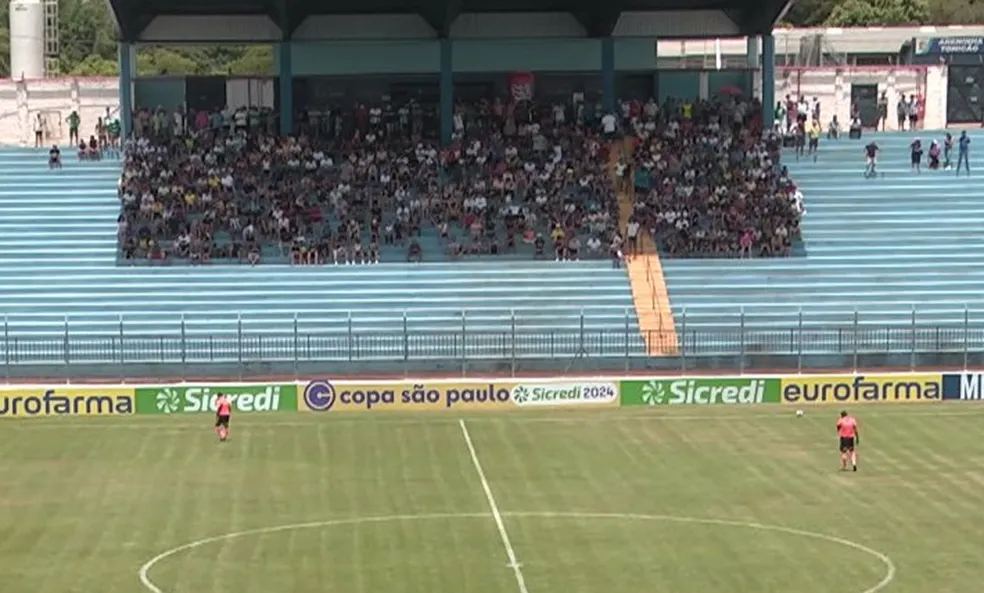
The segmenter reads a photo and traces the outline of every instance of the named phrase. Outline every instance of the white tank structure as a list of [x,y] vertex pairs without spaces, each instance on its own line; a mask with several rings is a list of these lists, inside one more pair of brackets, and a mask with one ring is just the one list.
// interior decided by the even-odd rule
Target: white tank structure
[[45,74],[44,19],[44,9],[43,0],[11,0],[9,8],[10,20],[10,56],[11,78],[16,80],[27,79],[43,78]]

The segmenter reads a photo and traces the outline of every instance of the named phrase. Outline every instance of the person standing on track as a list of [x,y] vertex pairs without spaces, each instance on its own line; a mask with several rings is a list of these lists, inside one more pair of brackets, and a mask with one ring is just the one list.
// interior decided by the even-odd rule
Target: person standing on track
[[921,162],[924,150],[920,139],[916,137],[910,145],[911,159],[911,170],[917,173],[921,173]]
[[815,162],[817,160],[819,141],[822,130],[819,117],[812,119],[808,132],[809,140],[808,154],[812,155]]
[[839,443],[841,463],[841,471],[847,471],[847,463],[849,458],[854,472],[858,471],[856,446],[859,444],[859,428],[856,419],[845,411],[841,411],[840,416],[836,424],[839,437]]
[[960,176],[961,165],[963,165],[966,170],[968,176],[970,175],[969,160],[969,147],[971,142],[969,137],[967,135],[966,131],[962,131],[958,141],[958,161],[956,171],[957,176]]
[[215,429],[220,441],[223,442],[228,439],[230,416],[231,418],[231,403],[227,396],[223,393],[219,393],[216,400],[216,414]]
[[875,142],[871,142],[866,146],[864,150],[866,158],[866,164],[865,177],[870,178],[877,176],[876,165],[877,167],[877,156],[879,152],[879,147]]

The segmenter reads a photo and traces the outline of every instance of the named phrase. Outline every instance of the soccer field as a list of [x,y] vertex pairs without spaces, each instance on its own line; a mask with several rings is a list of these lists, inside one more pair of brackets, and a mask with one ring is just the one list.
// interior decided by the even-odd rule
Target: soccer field
[[984,406],[923,404],[855,407],[862,429],[859,473],[838,473],[834,407],[813,407],[799,420],[787,409],[683,406],[650,410],[492,415],[238,415],[228,444],[216,443],[209,415],[138,418],[9,420],[0,423],[0,588],[6,593],[383,593],[651,593],[658,590],[679,593],[935,593],[980,591],[984,575]]

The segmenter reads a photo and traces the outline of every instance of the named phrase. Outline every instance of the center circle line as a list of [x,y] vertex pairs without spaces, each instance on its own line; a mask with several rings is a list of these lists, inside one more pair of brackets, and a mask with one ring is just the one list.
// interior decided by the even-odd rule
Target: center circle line
[[[833,543],[854,549],[879,560],[886,569],[884,577],[876,584],[859,593],[877,593],[886,587],[894,580],[897,570],[895,563],[888,555],[855,541],[827,534],[782,526],[746,521],[659,514],[629,513],[573,512],[529,511],[525,512],[503,512],[502,516],[508,518],[556,518],[660,521],[734,527],[788,534]],[[480,513],[447,513],[394,515],[344,518],[273,526],[217,535],[200,539],[163,551],[146,562],[138,569],[138,576],[141,583],[150,593],[166,593],[149,578],[149,571],[161,561],[182,552],[213,543],[250,536],[297,530],[349,525],[406,521],[419,521],[449,519],[472,519],[479,518],[492,519],[488,512]]]

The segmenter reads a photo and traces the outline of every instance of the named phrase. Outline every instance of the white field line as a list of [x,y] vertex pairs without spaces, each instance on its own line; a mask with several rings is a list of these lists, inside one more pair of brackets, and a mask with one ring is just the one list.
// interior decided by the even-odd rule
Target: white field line
[[[503,414],[476,412],[467,417],[469,422],[558,423],[587,423],[645,421],[663,422],[686,421],[710,421],[788,419],[794,417],[795,405],[781,406],[782,412],[746,414],[714,413],[681,415],[677,414],[660,415],[666,406],[629,411],[583,415],[559,410],[556,415],[527,416],[520,412],[510,412]],[[94,418],[83,422],[76,418],[47,417],[35,418],[0,418],[0,429],[26,430],[37,429],[128,429],[172,431],[201,429],[213,417],[202,412],[200,422],[180,421],[174,416],[145,416],[141,419]],[[366,414],[346,411],[345,416],[332,416],[322,421],[315,420],[324,416],[308,415],[311,421],[277,421],[245,420],[250,415],[240,415],[237,425],[246,430],[307,427],[317,428],[325,424],[353,424],[364,423],[404,425],[456,423],[461,417],[453,412],[409,412],[397,417],[385,417],[394,413]],[[971,417],[984,415],[984,405],[955,403],[945,411],[901,410],[874,409],[871,403],[851,407],[862,410],[858,415],[865,417]],[[809,405],[801,407],[810,417],[826,413],[835,415],[840,409],[833,405]],[[196,414],[188,414],[187,418],[194,418]],[[922,408],[926,404],[914,404]],[[962,410],[957,407],[966,405]]]
[[[878,583],[866,589],[861,593],[877,593],[893,582],[897,572],[897,567],[888,555],[854,541],[818,532],[814,532],[781,526],[742,521],[669,515],[657,515],[625,513],[571,512],[506,512],[505,516],[520,518],[562,518],[595,520],[664,521],[726,527],[745,528],[762,531],[769,531],[826,541],[851,548],[877,559],[885,566],[886,573]],[[149,572],[160,562],[179,553],[209,544],[251,536],[307,529],[316,529],[358,524],[432,520],[463,519],[484,519],[488,517],[487,513],[458,513],[452,514],[422,514],[347,518],[281,525],[228,533],[199,539],[164,551],[149,560],[138,569],[138,576],[141,584],[152,593],[166,593],[150,579]]]
[[861,593],[876,593],[886,587],[894,580],[897,570],[893,560],[887,555],[857,542],[831,535],[781,526],[742,521],[669,515],[661,515],[622,513],[556,512],[557,513],[541,512],[537,513],[508,513],[514,517],[543,517],[588,519],[648,520],[745,528],[762,531],[769,531],[826,541],[854,549],[878,559],[885,566],[886,572],[881,581],[866,589]]
[[482,485],[492,516],[497,528],[509,562],[508,566],[512,568],[520,593],[528,593],[526,582],[506,528],[501,514],[479,459],[474,445],[464,419],[459,419],[459,425],[471,457],[472,462]]
[[194,549],[208,544],[251,536],[307,529],[316,529],[337,526],[406,521],[475,518],[487,518],[487,513],[455,513],[453,514],[433,514],[399,515],[327,520],[302,523],[281,525],[263,528],[228,533],[199,539],[167,550],[152,558],[140,567],[138,571],[138,577],[142,585],[153,593],[166,593],[150,579],[149,572],[156,564],[170,557],[185,551]]

